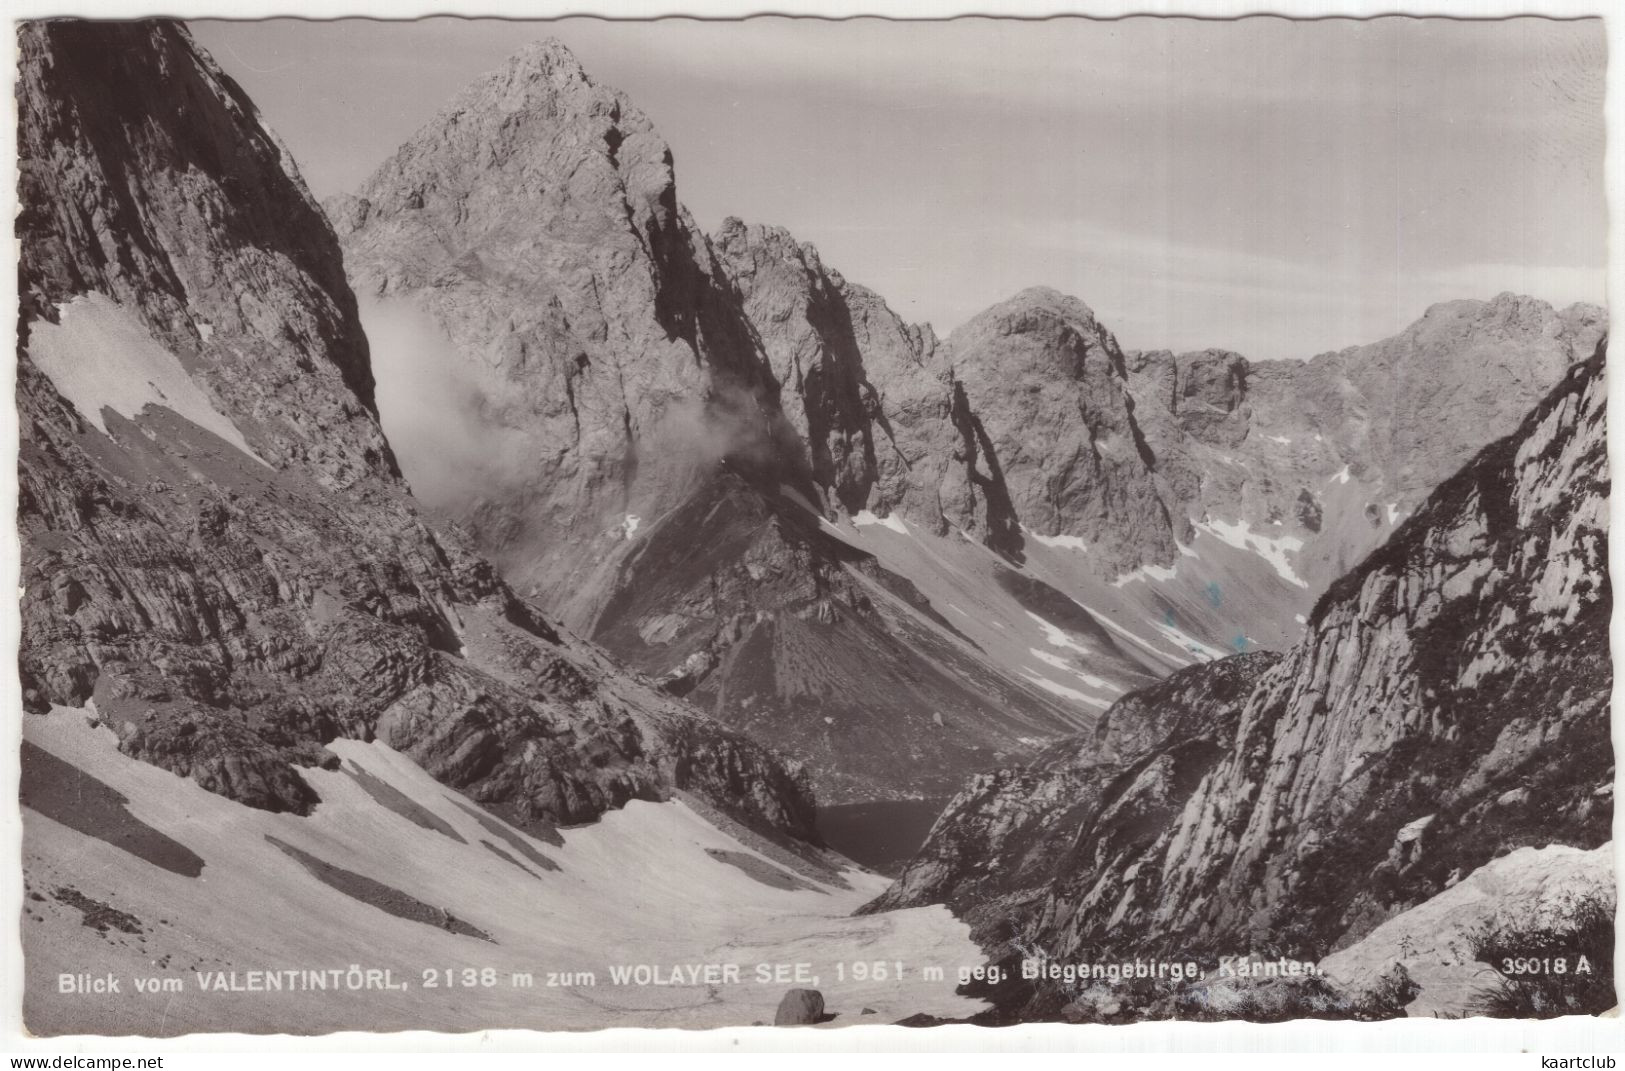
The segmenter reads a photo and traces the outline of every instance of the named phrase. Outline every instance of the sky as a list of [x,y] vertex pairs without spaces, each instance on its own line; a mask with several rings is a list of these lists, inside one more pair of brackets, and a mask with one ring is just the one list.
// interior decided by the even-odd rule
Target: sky
[[1393,335],[1435,302],[1516,290],[1559,304],[1605,300],[1606,212],[1603,175],[1605,34],[1600,20],[1241,19],[830,21],[770,17],[736,21],[479,20],[191,22],[195,37],[256,101],[266,122],[287,142],[317,198],[353,189],[463,86],[533,39],[558,37],[597,80],[626,91],[674,150],[679,197],[708,232],[728,216],[785,226],[845,276],[880,293],[905,320],[931,323],[941,335],[1026,286],[1047,285],[1084,299],[1126,348],[1231,348],[1256,359],[1304,357]]

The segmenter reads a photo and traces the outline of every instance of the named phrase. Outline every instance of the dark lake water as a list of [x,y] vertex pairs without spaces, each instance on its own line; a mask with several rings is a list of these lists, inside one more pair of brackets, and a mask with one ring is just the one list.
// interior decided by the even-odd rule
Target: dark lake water
[[872,802],[820,808],[818,820],[819,831],[828,845],[855,861],[888,876],[896,876],[924,841],[933,823],[947,803],[947,799]]

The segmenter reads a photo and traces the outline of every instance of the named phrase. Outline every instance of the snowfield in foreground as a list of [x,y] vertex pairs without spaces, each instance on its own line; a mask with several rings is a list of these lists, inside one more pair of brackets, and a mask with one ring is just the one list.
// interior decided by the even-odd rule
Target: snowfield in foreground
[[[346,1029],[459,1031],[487,1028],[715,1027],[770,1022],[785,990],[799,985],[821,989],[835,1025],[886,1023],[917,1013],[959,1018],[984,1006],[954,993],[957,972],[984,957],[943,906],[849,918],[887,883],[864,870],[793,866],[785,855],[719,827],[685,802],[635,802],[595,823],[538,840],[493,817],[381,744],[335,741],[341,769],[303,771],[323,801],[310,818],[249,809],[118,752],[113,730],[92,725],[94,709],[61,709],[25,720],[24,937],[28,981],[25,1020],[32,1033],[176,1034],[199,1031],[318,1033]],[[62,974],[121,980],[118,994],[63,994]],[[663,980],[681,971],[681,984],[614,984],[614,975],[642,964]],[[317,971],[331,980],[326,991],[309,988]],[[271,972],[281,973],[282,991],[265,991]],[[137,978],[170,988],[138,993]],[[392,989],[370,988],[386,969]],[[926,981],[927,966],[942,968],[941,980]]]

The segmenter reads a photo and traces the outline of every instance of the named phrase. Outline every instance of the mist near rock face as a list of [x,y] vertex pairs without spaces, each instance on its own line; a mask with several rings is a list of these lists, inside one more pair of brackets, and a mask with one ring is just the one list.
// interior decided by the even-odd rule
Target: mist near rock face
[[[380,419],[403,473],[418,498],[433,508],[457,511],[498,500],[538,481],[551,461],[540,448],[537,429],[514,423],[524,408],[514,402],[515,389],[502,368],[464,355],[431,315],[401,300],[362,297],[359,312],[370,344]],[[681,483],[680,472],[713,467],[725,459],[751,466],[769,466],[780,460],[776,429],[782,418],[748,390],[726,381],[712,384],[701,396],[674,396],[658,407],[649,427],[640,428],[631,448],[649,464]]]
[[520,479],[524,468],[522,435],[499,420],[493,397],[497,374],[461,356],[442,328],[426,313],[398,301],[362,297],[359,311],[370,346],[380,420],[406,479],[419,499],[433,508],[455,509],[472,505]]

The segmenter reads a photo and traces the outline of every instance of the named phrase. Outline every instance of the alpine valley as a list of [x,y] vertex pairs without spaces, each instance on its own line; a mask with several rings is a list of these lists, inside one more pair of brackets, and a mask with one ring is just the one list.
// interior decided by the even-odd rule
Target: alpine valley
[[[719,1026],[779,1021],[849,1023],[1600,1012],[1613,1005],[1605,312],[1511,295],[1438,304],[1392,339],[1299,360],[1125,349],[1080,299],[1043,288],[1021,291],[939,339],[775,226],[730,219],[706,235],[679,201],[673,153],[632,101],[592,78],[560,42],[533,43],[466,88],[352,192],[319,205],[250,99],[178,22],[20,24],[18,372],[25,1019],[34,1034]],[[867,868],[839,853],[833,815],[859,813],[871,827],[951,798],[927,835]],[[1493,953],[1520,940],[1590,965],[1603,990],[1501,977]],[[1123,983],[1086,965],[1190,960],[1206,974]],[[154,981],[107,994],[59,984],[82,974]],[[1308,964],[1298,971],[1221,971],[1238,960]]]

